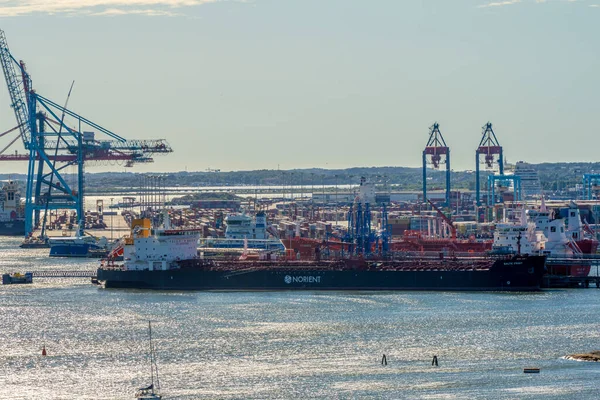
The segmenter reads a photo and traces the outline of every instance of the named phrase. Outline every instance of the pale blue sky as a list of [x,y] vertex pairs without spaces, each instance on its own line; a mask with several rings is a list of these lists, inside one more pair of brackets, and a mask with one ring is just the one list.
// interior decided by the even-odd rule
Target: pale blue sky
[[[231,1],[173,0],[26,0],[0,2],[0,28],[4,30],[14,57],[25,60],[38,93],[63,104],[72,79],[76,84],[68,107],[127,138],[167,138],[176,152],[169,156],[157,158],[153,165],[137,167],[136,171],[204,170],[209,167],[221,170],[369,166],[419,166],[431,123],[438,121],[452,153],[453,169],[474,169],[474,152],[481,135],[481,126],[490,119],[509,162],[598,161],[600,138],[597,126],[600,86],[600,0],[548,0],[544,1],[432,0],[427,1],[269,0]],[[0,88],[0,132],[16,126],[4,82]],[[26,165],[2,163],[1,171],[26,171]],[[0,138],[0,149],[7,143]]]

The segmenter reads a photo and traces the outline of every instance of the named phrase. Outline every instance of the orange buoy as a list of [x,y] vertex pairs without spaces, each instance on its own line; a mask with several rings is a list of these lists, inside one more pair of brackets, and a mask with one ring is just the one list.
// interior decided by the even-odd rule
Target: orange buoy
[[45,345],[42,350],[42,356],[46,356],[47,354],[45,347]]

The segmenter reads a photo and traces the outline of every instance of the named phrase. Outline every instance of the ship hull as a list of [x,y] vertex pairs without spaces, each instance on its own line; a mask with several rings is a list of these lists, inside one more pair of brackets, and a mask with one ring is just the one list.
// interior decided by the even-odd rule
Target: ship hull
[[442,268],[429,270],[413,270],[405,268],[403,270],[351,269],[340,270],[317,268],[292,268],[283,265],[264,269],[211,270],[207,269],[187,268],[165,270],[121,270],[100,268],[97,272],[98,279],[107,288],[125,288],[171,290],[239,290],[262,291],[301,290],[430,290],[465,291],[530,291],[539,290],[544,270],[545,257],[518,257],[508,260],[497,260],[490,269],[482,270],[454,270]]
[[9,221],[0,221],[0,236],[25,236],[25,220],[11,220]]
[[74,243],[72,244],[55,244],[51,245],[49,257],[88,257],[90,250],[90,245],[86,243]]
[[599,243],[597,240],[593,239],[583,239],[576,241],[577,246],[578,246],[583,254],[596,254],[598,247]]

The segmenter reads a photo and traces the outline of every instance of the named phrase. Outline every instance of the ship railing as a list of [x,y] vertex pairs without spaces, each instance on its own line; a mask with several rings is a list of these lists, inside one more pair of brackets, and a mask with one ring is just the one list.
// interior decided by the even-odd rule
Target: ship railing
[[596,263],[600,263],[600,259],[582,258],[572,258],[564,257],[566,258],[554,257],[547,257],[546,262],[547,265],[581,265],[579,264],[591,265]]
[[226,271],[230,272],[229,276],[234,276],[264,269],[275,269],[282,272],[289,271],[300,271],[304,270],[317,271],[346,270],[372,270],[407,271],[477,271],[489,270],[493,264],[493,260],[486,259],[462,261],[458,260],[450,260],[441,263],[436,259],[433,258],[429,259],[397,260],[381,262],[366,262],[362,264],[345,263],[342,261],[331,262],[297,261],[280,262],[276,263],[256,261],[248,262],[230,261],[204,263],[203,266],[211,270],[218,271]]
[[228,274],[224,277],[229,277],[241,275],[253,272],[259,270],[259,268],[255,267],[251,267],[253,268],[248,268],[236,270],[236,271]]
[[488,255],[480,253],[471,253],[455,252],[451,253],[437,252],[395,252],[387,257],[389,259],[425,259],[434,260],[432,259],[441,260],[451,260],[455,259],[462,260],[480,260],[489,259]]

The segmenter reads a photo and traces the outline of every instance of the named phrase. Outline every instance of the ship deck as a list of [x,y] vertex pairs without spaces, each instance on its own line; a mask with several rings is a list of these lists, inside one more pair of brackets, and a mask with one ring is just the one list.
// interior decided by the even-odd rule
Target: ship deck
[[[209,271],[229,271],[270,270],[283,271],[287,270],[302,271],[341,271],[348,270],[363,271],[367,270],[376,271],[489,271],[498,259],[511,259],[506,257],[493,258],[489,257],[474,257],[464,258],[447,258],[425,257],[385,260],[365,260],[355,259],[321,260],[252,260],[220,259],[198,259],[181,261],[172,269],[199,269]],[[106,269],[121,270],[126,270],[125,264],[108,262],[103,264],[102,268]]]

